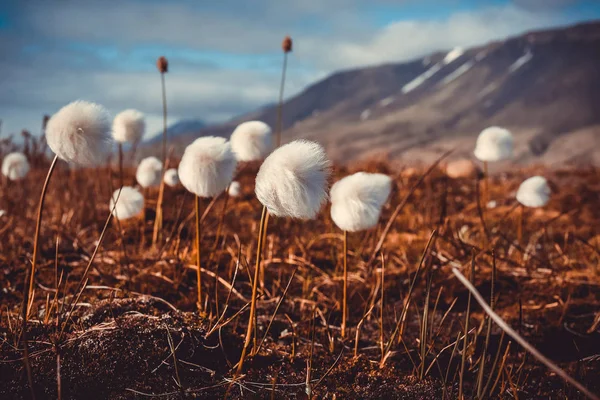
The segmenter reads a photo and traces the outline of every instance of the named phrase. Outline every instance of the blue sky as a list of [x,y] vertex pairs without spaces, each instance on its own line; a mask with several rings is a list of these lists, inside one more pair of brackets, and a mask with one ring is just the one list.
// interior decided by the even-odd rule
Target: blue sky
[[149,135],[159,131],[161,114],[159,75],[155,68],[155,59],[163,54],[171,61],[167,84],[171,122],[191,118],[222,121],[276,100],[281,60],[280,41],[287,33],[294,38],[294,51],[290,58],[286,95],[291,96],[309,84],[337,70],[417,58],[434,51],[460,46],[467,47],[533,30],[600,18],[600,1],[594,0],[294,0],[182,0],[178,1],[132,0],[5,0],[0,3],[0,42],[3,54],[0,60],[0,117],[3,121],[2,134],[17,133],[23,128],[38,133],[43,114],[51,114],[70,101],[84,99],[101,103],[114,113],[126,108],[137,108],[147,115]]

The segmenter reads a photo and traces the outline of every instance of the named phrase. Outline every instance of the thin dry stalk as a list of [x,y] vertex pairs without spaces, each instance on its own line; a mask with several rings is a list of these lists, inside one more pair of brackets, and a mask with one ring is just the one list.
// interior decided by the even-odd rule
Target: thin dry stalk
[[428,316],[431,288],[433,277],[433,271],[430,269],[428,276],[425,301],[421,326],[420,343],[420,349],[421,361],[419,375],[419,379],[422,380],[425,375],[425,364],[427,352],[428,329],[428,325],[429,315]]
[[305,387],[306,387],[305,391],[307,395],[309,400],[312,399],[312,389],[311,385],[312,369],[312,363],[314,351],[315,338],[316,326],[316,320],[315,316],[316,312],[316,305],[313,309],[311,321],[312,323],[311,333],[310,352],[309,356],[306,362],[307,366],[306,367],[306,376]]
[[[491,332],[492,322],[490,318],[488,317],[485,343],[481,357],[477,381],[477,397],[482,399],[483,387],[483,381],[485,365]],[[491,278],[490,301],[490,308],[494,310],[495,282],[496,268],[495,253],[496,252],[492,251],[492,274]]]
[[429,249],[437,236],[437,232],[435,229],[431,234],[427,244],[422,255],[416,271],[410,286],[409,291],[407,295],[406,302],[401,312],[401,315],[399,319],[387,345],[385,350],[384,355],[380,361],[380,369],[384,366],[386,361],[389,357],[391,348],[397,337],[399,333],[404,320],[404,318],[408,310],[412,293],[424,261],[426,257],[429,253]]
[[201,264],[201,223],[200,219],[201,201],[200,197],[195,196],[196,233],[196,254],[197,276],[197,305],[198,309],[202,314],[203,310],[203,306],[202,299],[203,299],[202,292]]
[[424,181],[427,176],[431,174],[436,167],[441,163],[441,161],[451,154],[454,150],[449,150],[440,156],[420,177],[400,203],[398,205],[392,214],[381,234],[380,238],[369,260],[368,265],[370,265],[374,260],[377,254],[381,249],[392,226],[400,212],[408,202],[412,195],[416,190]]
[[284,48],[284,55],[283,60],[281,80],[280,85],[278,106],[277,113],[276,136],[276,144],[278,148],[281,144],[281,142],[283,111],[283,105],[284,89],[287,67],[288,55],[289,51]]
[[276,306],[273,314],[265,331],[265,333],[260,343],[256,349],[252,354],[253,355],[258,354],[261,348],[267,337],[269,331],[273,322],[282,303],[289,289],[297,271],[298,267],[296,267],[293,271],[291,276]]
[[354,353],[354,357],[355,359],[358,355],[358,348],[360,332],[362,326],[365,320],[368,318],[375,306],[375,304],[372,304],[371,306],[365,314],[361,319],[357,325],[355,336]]
[[42,190],[40,197],[36,223],[36,227],[34,239],[34,245],[31,270],[29,279],[29,283],[25,285],[24,299],[26,299],[23,314],[24,315],[23,324],[26,325],[29,315],[27,310],[31,308],[33,300],[31,295],[33,292],[33,288],[37,263],[37,258],[39,250],[39,242],[41,227],[44,204],[49,182],[54,171],[58,160],[58,156],[55,156],[49,168]]
[[454,344],[453,350],[451,354],[444,378],[443,385],[443,392],[442,399],[446,399],[446,390],[449,374],[454,356],[458,347],[458,345],[460,338],[460,332],[459,332],[455,341]]
[[385,341],[384,334],[384,310],[385,286],[384,282],[385,276],[385,258],[383,252],[381,255],[381,260],[382,264],[381,269],[381,285],[380,320],[380,344],[381,356],[383,359],[385,350],[384,339]]
[[[458,398],[463,400],[463,386],[465,369],[467,354],[468,346],[468,342],[469,320],[471,308],[471,294],[469,291],[467,303],[467,307],[465,313],[465,320],[464,337],[462,353],[460,373],[459,376],[459,393]],[[474,281],[475,261],[475,256],[473,252],[471,259],[471,268],[470,279]]]
[[525,207],[521,204],[519,206],[518,218],[517,225],[518,223],[517,230],[517,242],[520,246],[521,245],[523,236],[523,232],[524,218]]
[[567,373],[537,350],[512,328],[499,316],[495,313],[472,284],[457,268],[453,268],[452,272],[469,291],[484,310],[494,321],[499,327],[516,341],[520,345],[551,370],[567,382],[575,387],[590,399],[599,400],[599,397],[594,394],[573,378],[568,375]]
[[284,314],[285,318],[287,319],[290,324],[290,325],[292,332],[292,347],[290,357],[290,362],[293,362],[295,357],[296,345],[296,338],[295,325],[291,319],[288,314]]
[[263,207],[258,235],[258,241],[256,257],[256,263],[254,273],[254,278],[252,284],[252,294],[250,310],[250,315],[249,317],[247,331],[244,344],[234,379],[234,382],[243,369],[243,364],[252,338],[253,328],[255,318],[258,287],[259,273],[261,262],[262,254],[263,236],[264,232],[267,228],[266,223],[266,216],[268,213],[267,209],[264,205]]
[[347,244],[348,236],[348,232],[344,230],[343,241],[343,279],[342,312],[341,335],[342,339],[345,339],[346,335],[347,306],[347,257],[348,249]]

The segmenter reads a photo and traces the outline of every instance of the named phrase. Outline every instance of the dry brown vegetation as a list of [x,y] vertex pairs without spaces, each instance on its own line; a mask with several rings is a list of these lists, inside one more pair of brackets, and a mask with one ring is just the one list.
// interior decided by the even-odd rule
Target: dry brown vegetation
[[[578,398],[582,395],[546,369],[492,324],[489,329],[484,313],[450,271],[457,266],[468,276],[474,258],[474,283],[489,302],[494,259],[496,267],[494,306],[498,313],[533,344],[594,393],[600,393],[600,342],[599,209],[600,172],[594,169],[544,172],[556,188],[553,199],[545,209],[527,210],[523,241],[516,244],[516,215],[513,194],[522,179],[541,171],[527,170],[493,177],[489,196],[498,206],[479,212],[475,180],[449,180],[437,169],[419,185],[393,222],[379,254],[372,253],[392,213],[419,180],[420,174],[404,175],[373,162],[352,169],[384,172],[395,176],[396,187],[376,230],[349,236],[349,336],[340,340],[342,234],[332,223],[326,208],[315,222],[270,218],[264,258],[264,285],[258,305],[258,338],[266,337],[258,353],[245,362],[245,374],[231,384],[245,334],[260,206],[253,194],[254,167],[245,169],[240,178],[243,196],[230,199],[221,238],[215,237],[224,199],[218,199],[208,213],[203,226],[203,280],[207,314],[201,317],[196,310],[193,195],[182,189],[165,188],[163,238],[155,248],[151,247],[156,192],[147,193],[145,218],[111,223],[89,271],[87,285],[78,299],[77,286],[89,262],[109,213],[108,200],[119,178],[108,168],[72,170],[61,164],[50,184],[42,227],[40,258],[35,278],[35,299],[28,325],[29,357],[37,398],[56,398],[59,380],[63,398],[224,398],[345,398],[408,398],[412,399],[497,397],[504,398]],[[20,315],[24,283],[30,266],[37,203],[46,169],[42,162],[22,182],[2,182],[0,208],[7,212],[0,220],[0,350],[0,398],[30,398],[30,393],[23,361]],[[125,184],[134,184],[134,169],[126,169]],[[337,167],[336,178],[352,171]]]

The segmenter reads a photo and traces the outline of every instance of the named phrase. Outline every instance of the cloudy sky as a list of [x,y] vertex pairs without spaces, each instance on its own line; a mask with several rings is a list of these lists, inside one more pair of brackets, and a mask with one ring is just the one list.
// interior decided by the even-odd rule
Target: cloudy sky
[[171,123],[183,119],[201,119],[211,122],[221,121],[276,100],[282,56],[280,48],[281,39],[288,33],[294,40],[294,51],[291,55],[286,93],[292,96],[306,85],[340,69],[416,58],[433,51],[478,44],[535,29],[600,18],[600,1],[596,0],[197,0],[163,1],[155,0],[0,0],[0,114],[3,135],[26,129],[39,133],[42,115],[51,114],[70,101],[82,99],[98,102],[114,113],[126,108],[136,108],[147,114],[149,135],[157,133],[161,125],[160,78],[155,66],[156,57],[163,55],[169,59],[170,70],[166,78]]

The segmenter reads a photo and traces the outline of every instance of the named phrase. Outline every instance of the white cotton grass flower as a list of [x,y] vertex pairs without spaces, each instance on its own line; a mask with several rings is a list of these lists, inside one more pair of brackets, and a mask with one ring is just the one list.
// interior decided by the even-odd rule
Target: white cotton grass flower
[[189,191],[200,197],[212,197],[216,196],[225,190],[232,180],[237,166],[237,161],[231,149],[230,143],[223,138],[219,137],[208,136],[197,139],[186,148],[178,168],[179,178],[183,186]]
[[111,122],[109,114],[104,107],[94,103],[83,101],[75,101],[65,106],[50,118],[46,126],[45,134],[49,147],[59,158],[71,163],[82,165],[90,165],[103,163],[106,154],[110,151],[111,140]]
[[249,121],[238,125],[232,134],[230,140],[232,149],[235,154],[238,161],[246,162],[262,160],[269,154],[272,149],[272,131],[268,124],[261,121]]
[[[109,204],[110,209],[114,217],[118,218],[119,220],[123,220],[135,217],[142,213],[144,206],[144,197],[137,189],[129,186],[124,186],[120,191],[120,195],[118,189],[114,191]],[[116,200],[116,206],[114,205]]]
[[160,185],[162,176],[162,172],[163,164],[158,158],[152,156],[143,159],[139,164],[136,173],[136,179],[140,186],[144,188],[155,187]]
[[483,130],[477,138],[474,154],[480,161],[487,162],[495,162],[513,158],[513,153],[514,141],[512,133],[508,130],[500,127],[493,126]]
[[255,190],[258,200],[266,207],[270,214],[280,217],[289,217],[303,219],[314,219],[328,197],[326,189],[328,179],[330,174],[331,164],[321,144],[305,140],[297,140],[280,147],[271,153],[264,161],[257,174]]
[[145,118],[143,113],[134,109],[128,109],[119,113],[114,119],[112,133],[114,140],[119,143],[126,143],[137,144],[142,138],[145,131]]
[[239,182],[237,181],[232,181],[229,186],[228,189],[228,195],[232,197],[239,197],[241,193],[241,186]]
[[522,182],[517,192],[516,197],[519,203],[527,207],[535,208],[544,206],[549,202],[551,194],[551,190],[546,179],[541,176],[536,176],[529,178]]
[[26,156],[22,153],[18,152],[14,152],[6,155],[3,160],[1,170],[2,174],[9,179],[13,181],[21,180],[27,175],[30,170],[30,165],[28,161]]
[[331,216],[336,225],[341,229],[345,231],[354,232],[369,229],[377,225],[380,215],[382,206],[385,204],[391,192],[392,179],[387,175],[376,173],[371,173],[359,172],[342,179],[334,184],[331,189],[330,194],[332,206],[331,209]]
[[168,186],[172,187],[176,187],[180,182],[178,174],[177,169],[173,168],[171,168],[166,171],[165,172],[164,177],[164,181]]

